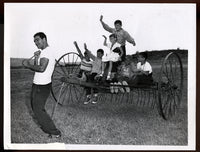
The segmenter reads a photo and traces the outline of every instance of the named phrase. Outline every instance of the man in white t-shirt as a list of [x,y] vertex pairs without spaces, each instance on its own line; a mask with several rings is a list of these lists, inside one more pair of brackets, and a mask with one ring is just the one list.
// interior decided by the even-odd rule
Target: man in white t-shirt
[[51,90],[52,85],[51,81],[51,77],[53,72],[55,63],[55,59],[53,55],[53,51],[51,47],[49,46],[47,42],[47,38],[45,34],[41,32],[34,34],[34,42],[37,47],[40,50],[33,53],[35,57],[34,60],[34,64],[31,64],[31,60],[26,60],[23,62],[24,66],[34,71],[35,71],[32,88],[31,97],[31,104],[34,115],[37,120],[38,123],[43,131],[51,136],[54,135],[57,137],[61,137],[61,132],[57,129],[54,123],[50,117],[45,110],[45,106],[46,102]]

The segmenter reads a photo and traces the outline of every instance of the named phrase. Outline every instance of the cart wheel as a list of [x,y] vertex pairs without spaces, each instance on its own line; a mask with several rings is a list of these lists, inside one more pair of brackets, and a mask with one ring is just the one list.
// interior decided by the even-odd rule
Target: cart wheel
[[68,103],[73,103],[79,101],[80,98],[84,92],[83,88],[79,86],[73,84],[67,83],[62,81],[62,78],[66,78],[73,77],[77,76],[80,70],[80,64],[81,60],[78,54],[73,52],[71,52],[66,54],[65,54],[58,59],[58,61],[56,61],[55,68],[52,77],[52,93],[53,97],[58,104],[63,105],[67,104]]
[[165,58],[162,64],[162,65],[159,77],[158,88],[158,103],[159,107],[158,108],[160,113],[165,120],[166,120],[173,116],[176,112],[180,105],[182,99],[183,81],[183,71],[182,62],[178,54],[174,52],[170,52]]

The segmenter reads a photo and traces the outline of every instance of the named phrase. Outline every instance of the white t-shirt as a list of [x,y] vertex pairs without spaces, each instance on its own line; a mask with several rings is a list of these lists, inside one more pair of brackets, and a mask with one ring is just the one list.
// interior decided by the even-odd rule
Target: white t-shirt
[[145,71],[149,71],[149,74],[153,73],[152,72],[152,68],[149,62],[146,61],[142,66],[140,61],[139,63],[138,61],[137,65],[137,69]]
[[[105,56],[103,56],[102,60],[103,62],[112,61],[114,62],[119,61],[119,57],[120,57],[118,53],[112,51],[115,49],[121,46],[120,44],[116,42],[113,46],[112,45],[113,44],[109,43],[108,42],[107,47],[110,48],[110,52]],[[111,49],[111,45],[112,47]]]
[[40,63],[40,59],[43,58],[47,58],[49,61],[47,66],[44,72],[35,72],[34,78],[33,81],[34,84],[43,85],[45,85],[51,83],[51,77],[54,70],[55,62],[55,58],[53,54],[53,51],[56,51],[54,50],[50,47],[49,46],[43,50],[41,50],[41,53],[38,60],[38,63]]

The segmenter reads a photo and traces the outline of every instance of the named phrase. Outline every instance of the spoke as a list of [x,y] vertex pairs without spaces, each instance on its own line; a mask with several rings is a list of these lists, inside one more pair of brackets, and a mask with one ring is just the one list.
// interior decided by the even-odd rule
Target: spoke
[[80,56],[77,56],[75,62],[76,63],[79,57]]
[[[65,84],[64,86],[59,88],[57,95],[57,102],[60,102],[58,103],[63,104],[62,95],[63,95],[62,91],[63,92],[65,88]],[[61,86],[62,86],[62,85],[61,84]],[[60,95],[60,96],[59,97],[59,95]]]
[[164,110],[169,103],[168,101],[170,97],[170,95],[171,94],[167,93],[167,100],[166,98],[164,105],[163,103],[163,108]]
[[[68,100],[68,96],[69,92],[68,94],[69,90],[69,84],[67,84],[66,88],[65,86],[65,91],[63,93],[63,101],[64,99]],[[66,93],[65,94],[65,92],[66,92]]]
[[172,89],[171,92],[173,94],[173,98],[172,96],[174,103],[173,105],[172,103],[172,109],[173,109],[172,113],[175,114],[175,111],[177,107],[175,94],[174,93]]
[[71,90],[72,92],[71,88],[71,84],[70,83],[68,88],[69,92],[69,101],[67,102],[72,103],[72,94]]
[[72,64],[74,64],[74,53],[73,55]]
[[171,97],[170,93],[169,95],[168,93],[167,99],[167,103],[165,109],[165,115],[166,119],[169,114],[171,109],[171,102],[169,101]]
[[174,60],[175,62],[174,66],[175,64],[175,76],[177,76],[177,64],[176,60]]
[[76,85],[72,85],[72,86],[74,89],[75,96],[77,100],[77,103],[79,99],[76,87],[74,86]]
[[177,94],[177,89],[175,92],[175,96],[177,96],[178,104],[179,105],[181,101],[181,96],[178,92]]
[[174,83],[174,77],[173,70],[173,66],[170,59],[169,58],[170,69],[172,82]]
[[[168,76],[168,67],[167,67],[167,63],[165,63],[165,72],[164,73],[165,73],[167,78],[169,78],[169,76]],[[166,72],[166,73],[165,72]]]
[[[59,70],[58,72],[58,69],[57,69],[53,72],[57,72],[63,75],[63,72],[62,74]],[[57,73],[53,73],[55,74]]]
[[63,66],[59,66],[59,68],[63,71],[64,75],[68,75],[67,74],[63,68]]

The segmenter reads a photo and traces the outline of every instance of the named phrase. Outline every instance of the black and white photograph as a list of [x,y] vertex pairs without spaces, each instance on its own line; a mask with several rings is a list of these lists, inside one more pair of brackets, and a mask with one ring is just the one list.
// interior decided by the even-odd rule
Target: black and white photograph
[[4,148],[20,150],[195,150],[196,144],[196,23],[196,3],[190,3],[59,3],[4,3],[4,84],[4,131]]

